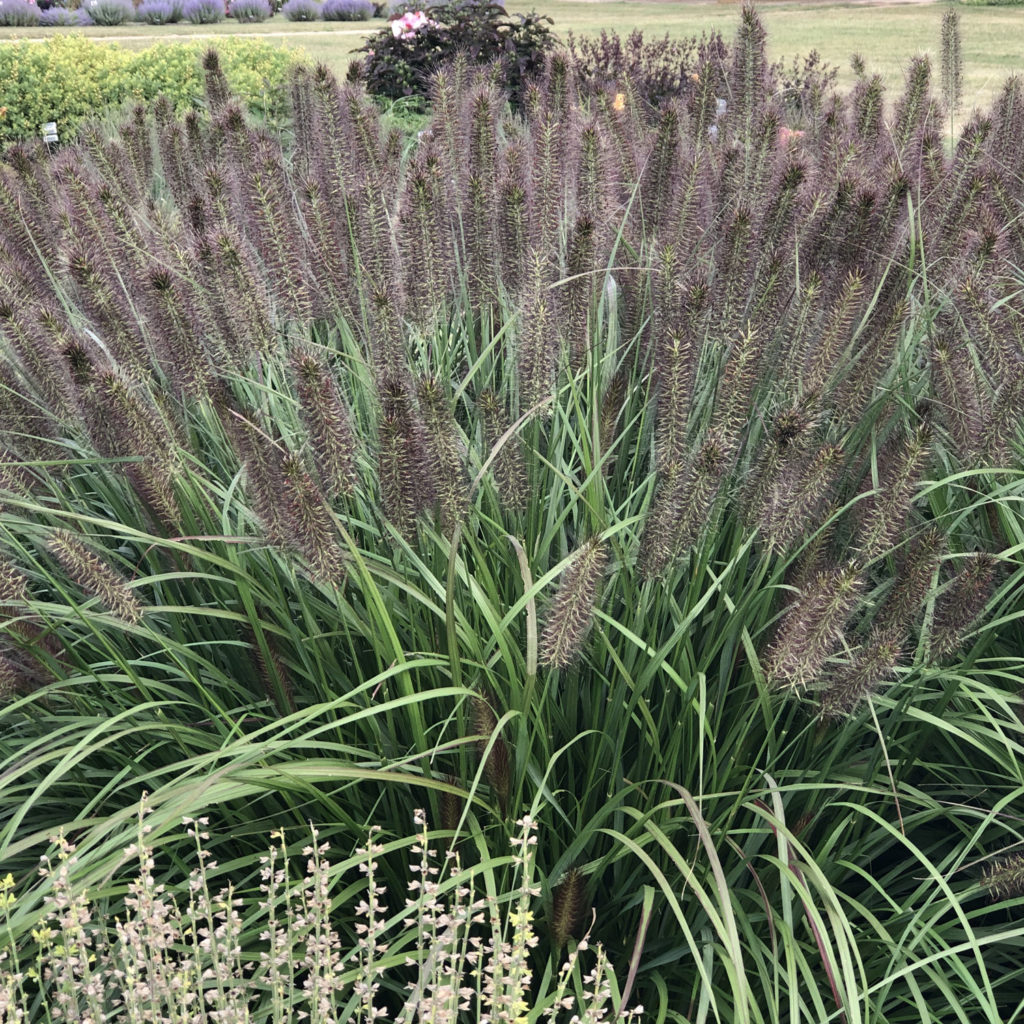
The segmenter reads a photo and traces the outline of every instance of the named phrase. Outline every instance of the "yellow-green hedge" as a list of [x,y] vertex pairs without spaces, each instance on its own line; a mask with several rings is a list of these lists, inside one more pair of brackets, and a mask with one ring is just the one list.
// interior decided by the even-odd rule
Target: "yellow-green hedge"
[[[206,41],[156,44],[142,51],[129,51],[116,44],[97,43],[74,34],[57,36],[45,42],[14,42],[0,47],[0,146],[39,134],[42,123],[55,120],[61,139],[70,138],[83,120],[129,101],[151,101],[161,93],[172,99],[179,112],[189,108],[201,97],[203,86],[200,58],[211,44]],[[303,56],[300,51],[254,40],[225,38],[215,43],[232,90],[255,112],[278,122],[286,110],[288,68]]]

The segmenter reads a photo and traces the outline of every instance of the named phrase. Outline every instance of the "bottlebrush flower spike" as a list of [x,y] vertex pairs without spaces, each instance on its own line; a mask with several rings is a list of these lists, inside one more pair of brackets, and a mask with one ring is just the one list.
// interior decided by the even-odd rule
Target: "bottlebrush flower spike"
[[794,600],[781,623],[777,637],[765,656],[764,671],[769,682],[779,687],[794,688],[810,685],[817,680],[825,663],[840,644],[847,621],[860,599],[865,583],[857,565],[851,562],[844,565],[827,569],[817,574]]
[[859,703],[890,679],[902,655],[903,637],[898,630],[873,630],[865,645],[854,657],[850,664],[830,679],[821,695],[820,716],[826,719],[837,719],[846,717],[853,713]]
[[28,598],[28,580],[15,565],[0,554],[0,614],[10,614]]
[[300,411],[309,432],[314,464],[322,484],[331,498],[352,494],[357,478],[355,459],[356,443],[347,411],[336,381],[326,366],[309,352],[294,353],[292,362],[300,406]]
[[520,512],[526,509],[529,497],[529,482],[522,440],[518,433],[505,437],[511,428],[510,419],[493,391],[484,391],[478,397],[477,402],[481,415],[485,459],[489,457],[497,445],[501,444],[492,462],[492,473],[499,496],[504,506],[510,510]]
[[518,358],[518,375],[521,412],[537,409],[542,415],[551,413],[545,402],[554,392],[557,358],[555,313],[548,285],[551,274],[551,268],[542,253],[534,250],[529,257],[529,276],[526,285],[521,321]]
[[926,466],[930,454],[929,433],[926,427],[921,427],[899,442],[891,441],[878,453],[878,491],[865,501],[859,510],[859,550],[865,564],[888,552],[902,533],[912,504],[917,486]]
[[488,695],[473,697],[471,716],[471,729],[481,738],[476,741],[479,756],[484,757],[490,744],[490,751],[484,766],[484,774],[494,793],[503,816],[508,817],[512,776],[510,751],[507,744],[501,735],[496,736],[491,744],[491,738],[497,727],[497,720]]
[[312,578],[329,585],[337,585],[343,574],[343,557],[338,544],[338,533],[325,500],[305,470],[300,457],[290,452],[282,461],[285,488],[284,496],[291,543],[304,555]]
[[73,581],[89,594],[98,598],[101,603],[116,616],[130,624],[135,624],[141,619],[143,612],[142,606],[124,578],[103,561],[74,535],[67,530],[55,530],[47,545]]
[[937,601],[933,623],[929,653],[933,661],[939,662],[955,653],[963,644],[967,634],[983,611],[992,591],[996,579],[997,561],[988,553],[975,553],[967,558],[966,562],[948,588]]
[[580,938],[586,907],[586,899],[584,877],[580,869],[574,866],[569,868],[552,891],[552,906],[550,924],[552,943],[555,949],[561,949],[571,937]]
[[933,586],[936,573],[946,546],[946,538],[940,530],[934,528],[924,531],[911,545],[909,552],[899,565],[892,588],[882,604],[875,619],[875,628],[908,631],[921,614],[925,602]]
[[555,668],[566,668],[576,657],[590,628],[600,585],[608,559],[607,551],[600,538],[595,536],[581,547],[565,571],[551,607],[541,639],[539,652],[541,661]]
[[426,377],[419,382],[418,396],[424,419],[424,438],[434,470],[440,509],[441,527],[448,536],[465,518],[469,510],[468,487],[461,448],[463,447],[449,399],[436,378]]
[[1024,855],[1017,854],[995,862],[985,871],[982,881],[983,886],[988,890],[993,902],[999,902],[1017,897],[1024,894]]

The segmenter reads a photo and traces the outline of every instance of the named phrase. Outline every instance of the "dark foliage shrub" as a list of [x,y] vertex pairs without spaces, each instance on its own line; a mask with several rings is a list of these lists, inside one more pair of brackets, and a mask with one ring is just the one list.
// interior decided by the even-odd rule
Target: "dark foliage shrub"
[[793,127],[801,127],[821,116],[827,98],[834,92],[838,75],[838,68],[824,62],[817,50],[813,50],[803,58],[793,58],[789,64],[782,61],[772,64],[771,73],[774,86],[782,102],[787,123]]
[[320,20],[321,12],[319,0],[288,0],[283,5],[280,10],[287,20],[298,22],[302,22]]
[[375,15],[375,6],[372,0],[324,0],[321,9],[323,20],[354,21],[369,20]]
[[528,83],[541,72],[545,53],[553,46],[554,39],[550,29],[551,19],[533,12],[526,14],[508,14],[501,5],[469,1],[442,4],[392,17],[387,27],[369,38],[359,50],[367,55],[349,66],[349,81],[361,81],[371,94],[389,98],[414,97],[425,99],[429,93],[431,76],[438,68],[458,55],[463,57],[472,65],[488,65],[490,75],[508,95],[515,108],[521,107]]
[[223,21],[225,16],[225,7],[224,0],[184,0],[182,7],[182,18],[192,24],[211,24]]
[[136,9],[135,17],[138,22],[156,25],[176,23],[181,20],[183,11],[183,0],[143,0]]
[[671,39],[666,35],[663,39],[645,40],[642,30],[635,30],[625,39],[617,33],[603,31],[598,38],[578,37],[569,32],[566,43],[581,88],[586,92],[615,91],[628,86],[638,99],[655,108],[668,99],[687,97],[693,92],[698,68],[708,68],[725,61],[728,49],[720,33],[682,39]]
[[[687,103],[711,81],[716,98],[729,96],[723,73],[731,51],[719,32],[706,34],[699,38],[645,40],[642,31],[636,30],[625,39],[616,33],[603,32],[597,38],[567,36],[566,48],[573,65],[579,87],[585,93],[628,91],[632,97],[655,109],[673,98]],[[768,68],[766,87],[778,93],[787,125],[796,128],[821,115],[826,98],[834,91],[839,69],[823,62],[816,50],[805,57],[792,59],[789,64],[779,61]]]
[[272,16],[273,12],[270,0],[232,0],[229,7],[229,16],[242,23],[257,23],[264,22]]
[[131,0],[85,0],[81,9],[85,11],[93,24],[101,26],[118,26],[132,21],[135,16],[135,9]]
[[28,0],[4,0],[0,5],[0,26],[11,27],[28,27],[40,24],[40,11],[36,4],[28,2]]

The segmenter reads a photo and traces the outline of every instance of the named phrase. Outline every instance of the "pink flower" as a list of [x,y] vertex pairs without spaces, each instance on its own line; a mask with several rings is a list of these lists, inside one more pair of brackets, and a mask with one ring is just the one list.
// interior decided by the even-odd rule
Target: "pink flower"
[[409,40],[413,38],[418,30],[426,26],[434,24],[423,11],[410,11],[391,21],[391,29],[394,37]]
[[778,137],[778,141],[779,145],[784,146],[801,138],[805,135],[804,131],[791,129],[785,126],[779,128]]

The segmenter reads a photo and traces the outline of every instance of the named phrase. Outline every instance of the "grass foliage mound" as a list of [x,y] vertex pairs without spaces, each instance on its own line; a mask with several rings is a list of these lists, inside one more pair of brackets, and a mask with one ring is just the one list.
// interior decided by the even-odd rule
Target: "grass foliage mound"
[[[13,873],[7,937],[31,961],[53,875],[37,878],[38,860],[59,828],[77,849],[69,883],[118,914],[143,792],[154,879],[184,893],[197,851],[180,818],[209,818],[210,881],[253,903],[271,831],[300,844],[311,820],[345,858],[379,825],[377,883],[402,891],[415,807],[516,927],[533,914],[541,941],[529,954],[536,987],[507,1019],[539,1020],[564,946],[592,923],[634,1004],[658,1021],[1006,1021],[1024,995],[1021,841],[1022,514],[1024,86],[1009,80],[995,109],[970,121],[948,157],[926,60],[916,59],[888,116],[880,79],[868,76],[795,129],[785,123],[756,14],[747,9],[735,45],[702,61],[690,98],[647,109],[623,81],[580,99],[571,58],[552,56],[515,117],[487,79],[458,62],[434,79],[430,127],[414,142],[386,129],[365,93],[322,70],[295,70],[286,143],[249,123],[212,56],[206,62],[207,110],[177,119],[168,105],[49,155],[17,147],[0,173],[1,539],[0,871]],[[410,935],[374,998],[392,1019],[433,960]],[[269,941],[256,913],[236,935],[242,961],[254,961],[251,1020],[278,1020],[260,956]],[[508,845],[532,821],[535,886],[522,895]],[[341,950],[358,949],[361,924],[345,890],[330,915]]]

